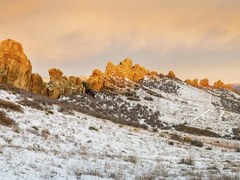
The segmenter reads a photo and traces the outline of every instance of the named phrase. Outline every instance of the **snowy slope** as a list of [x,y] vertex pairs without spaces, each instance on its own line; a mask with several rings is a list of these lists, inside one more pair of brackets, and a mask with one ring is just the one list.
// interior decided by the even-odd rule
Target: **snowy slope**
[[[206,179],[215,178],[217,179],[226,177],[236,179],[240,177],[240,155],[236,150],[240,145],[239,141],[228,139],[199,136],[178,132],[173,129],[169,130],[163,130],[159,129],[158,132],[153,132],[139,128],[117,124],[107,120],[101,119],[75,111],[62,111],[61,104],[47,104],[45,99],[38,102],[43,109],[37,108],[32,108],[21,104],[22,112],[20,112],[0,105],[0,110],[6,112],[7,117],[11,118],[17,123],[17,127],[9,127],[0,125],[0,179],[99,179],[99,177],[113,179],[180,179],[201,178]],[[143,99],[145,91],[140,88],[136,91],[141,100],[142,106],[146,106],[154,110],[160,110],[162,121],[170,123],[179,123],[176,121],[186,121],[179,116],[179,111],[183,111],[187,117],[191,117],[189,124],[197,126],[211,126],[216,131],[223,134],[229,127],[223,123],[223,128],[214,127],[216,122],[207,123],[207,116],[211,116],[212,120],[220,116],[224,117],[220,110],[214,114],[215,108],[210,102],[215,97],[212,92],[203,92],[194,88],[184,86],[180,83],[178,93],[182,96],[160,92],[164,98],[152,97],[155,100],[150,102]],[[11,102],[17,105],[24,99],[30,101],[36,100],[33,94],[30,96],[4,90],[0,90],[0,99],[4,101]],[[176,140],[173,135],[181,137],[188,137],[205,143],[203,147],[197,147],[185,142]],[[127,100],[125,96],[120,96],[121,103],[127,102],[131,105],[137,104],[137,102]],[[230,113],[232,118],[239,117],[237,114],[223,110],[224,113]],[[186,101],[189,103],[176,103],[175,98],[182,97],[177,101]],[[198,97],[194,102],[191,97]],[[103,97],[103,93],[98,96]],[[199,120],[206,121],[203,123]],[[185,104],[184,108],[181,104]]]
[[217,134],[217,136],[232,138],[236,138],[233,129],[240,127],[240,96],[228,90],[201,89],[186,85],[186,84],[179,80],[165,78],[157,79],[151,79],[145,78],[141,83],[136,85],[134,89],[129,89],[121,93],[109,91],[98,92],[94,98],[89,98],[89,96],[83,95],[74,96],[67,100],[62,99],[62,101],[69,102],[78,106],[89,112],[89,111],[94,113],[96,117],[104,118],[112,121],[146,129],[164,129],[173,127],[182,124],[184,124],[188,126],[210,131]]

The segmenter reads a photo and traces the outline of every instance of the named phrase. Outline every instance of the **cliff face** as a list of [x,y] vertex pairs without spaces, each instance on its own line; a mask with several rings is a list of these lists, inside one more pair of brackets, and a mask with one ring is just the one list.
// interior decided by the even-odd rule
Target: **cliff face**
[[95,90],[99,90],[107,88],[107,89],[111,89],[115,87],[125,87],[124,79],[127,79],[133,82],[137,83],[141,80],[146,76],[152,76],[152,77],[157,75],[157,72],[153,71],[150,71],[139,65],[138,64],[134,65],[133,64],[131,59],[126,59],[119,63],[119,65],[115,65],[111,62],[108,62],[104,73],[99,70],[94,70],[92,74],[87,81],[91,88]]
[[30,62],[27,57],[24,53],[21,44],[15,41],[9,39],[1,42],[0,49],[0,82],[12,85],[16,87],[21,88],[26,90],[30,90],[31,86],[31,79],[32,67]]

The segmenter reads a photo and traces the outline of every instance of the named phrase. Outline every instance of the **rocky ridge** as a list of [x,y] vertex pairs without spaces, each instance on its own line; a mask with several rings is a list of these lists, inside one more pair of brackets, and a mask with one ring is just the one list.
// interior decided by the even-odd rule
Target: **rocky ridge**
[[[87,80],[83,80],[79,77],[71,76],[63,76],[63,72],[59,69],[53,68],[49,69],[50,82],[45,83],[40,75],[36,73],[32,73],[32,66],[30,61],[25,54],[21,44],[11,39],[8,39],[1,42],[0,49],[0,82],[7,84],[42,95],[44,95],[52,98],[56,98],[84,93],[91,93],[93,91],[111,90],[119,93],[126,92],[128,88],[132,89],[139,85],[145,77],[149,77],[151,79],[161,78],[166,77],[172,79],[178,79],[173,71],[169,71],[168,75],[159,74],[155,71],[151,71],[137,64],[133,65],[132,60],[128,58],[124,60],[118,65],[113,64],[112,62],[108,62],[103,73],[101,70],[95,69]],[[217,89],[229,89],[236,92],[230,84],[225,84],[220,80],[215,82],[213,86],[210,86],[207,77],[199,82],[197,78],[192,80],[188,79],[184,82],[196,88]]]

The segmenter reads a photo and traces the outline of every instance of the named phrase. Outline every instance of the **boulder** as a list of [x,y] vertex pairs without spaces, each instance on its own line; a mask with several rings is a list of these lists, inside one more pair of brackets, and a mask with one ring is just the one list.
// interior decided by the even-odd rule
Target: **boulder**
[[21,44],[13,40],[8,39],[3,41],[2,40],[0,47],[0,82],[12,85],[16,87],[21,88],[26,90],[30,90],[31,86],[31,81],[32,67],[30,62],[23,50],[23,48]]

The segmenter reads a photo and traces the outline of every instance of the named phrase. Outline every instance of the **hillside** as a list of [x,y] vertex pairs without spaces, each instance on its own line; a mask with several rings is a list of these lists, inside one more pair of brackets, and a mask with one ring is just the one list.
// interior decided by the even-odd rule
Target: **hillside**
[[198,83],[197,79],[182,81],[171,71],[165,75],[133,63],[131,59],[124,59],[118,66],[109,61],[104,72],[97,69],[86,79],[73,76],[66,77],[62,71],[56,68],[49,69],[49,78],[47,82],[38,74],[32,72],[31,62],[24,53],[21,44],[12,40],[1,41],[0,52],[0,179],[145,179],[240,179],[240,95],[234,90],[230,84],[225,84],[220,80],[210,86],[207,77]]
[[[128,94],[115,94],[108,92],[97,92],[94,99],[91,95],[78,95],[70,98],[62,97],[60,101],[37,95],[6,85],[0,85],[1,111],[1,118],[0,133],[1,155],[0,162],[1,166],[0,177],[14,179],[40,179],[60,178],[77,179],[90,179],[96,177],[116,179],[144,179],[148,178],[159,179],[171,179],[208,178],[217,179],[226,177],[234,179],[239,178],[240,159],[239,152],[240,143],[237,139],[239,138],[239,131],[232,130],[239,127],[239,108],[233,105],[239,105],[239,97],[229,91],[215,91],[201,90],[185,85],[181,82],[168,79],[162,79],[157,83],[145,78],[140,87],[136,87],[136,95]],[[211,130],[206,132],[195,129],[185,132],[175,126],[184,123],[188,126]],[[8,120],[9,124],[3,124],[4,111],[13,121]],[[110,121],[127,124],[134,126],[117,124]],[[140,125],[145,129],[135,128]],[[218,137],[207,137],[215,136],[215,132]]]

